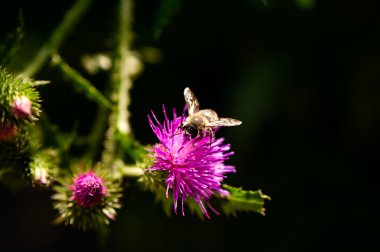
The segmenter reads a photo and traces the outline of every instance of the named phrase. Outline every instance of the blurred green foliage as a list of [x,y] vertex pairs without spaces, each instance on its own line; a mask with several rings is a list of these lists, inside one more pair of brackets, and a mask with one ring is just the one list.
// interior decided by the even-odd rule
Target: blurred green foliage
[[179,13],[181,6],[181,4],[182,0],[161,0],[156,15],[156,19],[154,27],[154,35],[157,39],[159,37],[164,29],[172,20],[175,15]]
[[316,0],[295,0],[296,3],[299,8],[303,10],[308,11],[314,8]]

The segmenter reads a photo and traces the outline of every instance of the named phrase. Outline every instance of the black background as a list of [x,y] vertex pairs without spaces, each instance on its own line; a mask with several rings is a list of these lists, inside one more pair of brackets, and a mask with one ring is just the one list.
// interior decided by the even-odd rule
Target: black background
[[[241,213],[236,219],[217,215],[203,222],[190,215],[167,218],[150,193],[127,192],[117,221],[111,224],[111,235],[102,246],[93,233],[83,233],[70,228],[50,224],[56,213],[51,207],[50,192],[24,189],[17,192],[2,184],[0,188],[0,251],[19,248],[46,250],[90,250],[139,251],[143,250],[168,251],[373,251],[379,250],[379,177],[377,176],[380,136],[380,28],[378,9],[374,1],[318,1],[312,9],[302,9],[293,1],[268,1],[268,7],[258,0],[218,1],[182,1],[181,9],[157,40],[153,37],[154,23],[159,1],[136,0],[133,47],[137,50],[147,46],[155,47],[162,52],[162,60],[155,64],[146,63],[143,73],[136,79],[132,92],[132,123],[136,138],[144,144],[156,142],[145,117],[151,110],[160,111],[163,102],[168,107],[183,108],[183,87],[190,86],[199,99],[202,108],[213,108],[222,116],[238,118],[244,122],[241,126],[219,130],[218,134],[230,142],[236,154],[227,162],[237,167],[237,173],[229,176],[225,182],[248,189],[261,189],[273,199],[266,204],[267,215]],[[11,67],[15,71],[22,68],[46,39],[74,1],[36,1],[2,1],[0,11],[0,39],[17,27],[18,10],[22,9],[25,26],[25,40]],[[111,50],[116,20],[116,1],[95,1],[94,5],[75,28],[59,51],[63,58],[101,89],[108,80],[107,73],[89,76],[80,64],[80,55]],[[77,124],[81,133],[88,132],[96,113],[94,104],[75,93],[55,69],[46,65],[35,78],[52,80],[51,84],[41,88],[44,110],[52,121],[68,132]]]

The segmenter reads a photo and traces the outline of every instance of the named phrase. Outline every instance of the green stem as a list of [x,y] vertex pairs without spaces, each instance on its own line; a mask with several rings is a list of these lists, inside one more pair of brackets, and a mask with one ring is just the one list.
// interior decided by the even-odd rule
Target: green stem
[[53,65],[57,66],[62,73],[70,82],[78,93],[83,93],[88,99],[93,101],[97,103],[98,105],[103,106],[111,110],[112,106],[110,101],[105,97],[104,97],[102,93],[93,86],[91,82],[83,77],[79,72],[69,66],[58,54],[54,54],[52,60]]
[[115,159],[113,163],[114,173],[117,177],[121,178],[125,177],[130,178],[137,178],[141,177],[144,173],[144,170],[136,165],[136,164],[131,165],[127,165],[120,159]]
[[117,134],[122,134],[123,136],[127,136],[131,134],[131,127],[129,121],[130,114],[128,110],[128,107],[130,103],[130,97],[129,92],[132,86],[132,77],[135,72],[135,70],[128,66],[128,59],[133,56],[130,51],[132,18],[132,14],[133,4],[132,0],[120,0],[118,12],[119,25],[118,26],[116,43],[116,49],[113,62],[115,63],[112,71],[111,80],[112,89],[110,97],[112,102],[116,105],[116,107],[110,117],[109,122],[109,127],[106,133],[106,137],[104,146],[105,148],[102,157],[102,161],[106,164],[111,164],[119,150],[117,148]]
[[136,167],[132,167],[126,166],[121,169],[121,172],[124,177],[135,178],[137,178],[143,175],[144,173],[143,169]]
[[97,153],[100,149],[103,133],[106,127],[107,118],[109,114],[110,109],[114,109],[112,103],[94,86],[78,72],[74,69],[69,66],[58,54],[54,54],[52,58],[52,64],[57,67],[73,86],[75,90],[79,93],[83,93],[88,99],[93,101],[100,105],[98,108],[98,112],[89,135],[86,140],[88,147],[85,156],[90,159],[94,159]]
[[117,114],[118,112],[117,121],[117,127],[119,131],[123,134],[127,135],[131,133],[131,128],[129,122],[130,112],[129,114],[128,108],[130,101],[130,97],[129,92],[132,86],[132,82],[127,59],[129,57],[130,49],[131,34],[132,14],[133,5],[132,0],[120,0],[119,17],[119,24],[117,43],[117,49],[114,62],[115,64],[112,79],[115,88],[114,90],[115,92],[112,98],[118,105]]
[[83,15],[88,9],[93,0],[77,0],[75,3],[67,13],[62,21],[45,44],[39,51],[33,60],[24,71],[24,74],[31,77],[35,75],[41,68],[48,59],[61,45],[73,27],[80,19]]

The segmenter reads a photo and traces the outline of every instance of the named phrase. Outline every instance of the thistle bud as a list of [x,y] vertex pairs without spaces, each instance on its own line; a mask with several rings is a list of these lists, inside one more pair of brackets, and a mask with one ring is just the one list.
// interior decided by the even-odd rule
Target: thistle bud
[[67,176],[58,178],[59,185],[53,187],[56,193],[52,196],[54,200],[54,208],[58,210],[59,214],[54,223],[63,223],[66,225],[72,225],[83,230],[94,228],[101,228],[110,223],[110,221],[115,219],[117,214],[115,210],[121,207],[120,200],[122,193],[121,180],[117,178],[100,164],[88,169],[83,169],[83,165],[76,165],[71,168],[73,176]]
[[32,103],[31,103],[30,99],[23,95],[23,96],[18,97],[15,99],[14,100],[10,106],[11,112],[16,118],[25,118],[29,116],[31,116]]
[[12,126],[13,124],[17,124],[17,126],[31,124],[38,119],[41,111],[40,96],[36,89],[35,83],[37,83],[37,81],[32,80],[23,76],[10,73],[4,68],[0,67],[0,84],[1,88],[0,93],[0,125],[4,125],[8,119]]

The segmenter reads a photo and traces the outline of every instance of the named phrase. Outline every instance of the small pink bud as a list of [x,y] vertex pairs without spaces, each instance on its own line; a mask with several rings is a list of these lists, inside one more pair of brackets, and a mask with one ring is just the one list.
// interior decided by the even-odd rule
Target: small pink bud
[[8,120],[5,126],[5,127],[0,126],[0,141],[3,140],[7,140],[11,138],[16,134],[17,126],[15,125],[11,126]]
[[11,105],[11,111],[14,116],[20,118],[24,118],[31,115],[32,104],[30,100],[25,96],[20,96],[15,99]]

